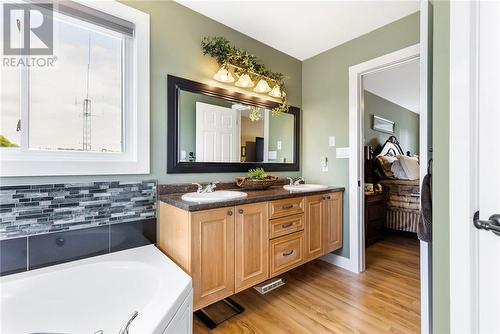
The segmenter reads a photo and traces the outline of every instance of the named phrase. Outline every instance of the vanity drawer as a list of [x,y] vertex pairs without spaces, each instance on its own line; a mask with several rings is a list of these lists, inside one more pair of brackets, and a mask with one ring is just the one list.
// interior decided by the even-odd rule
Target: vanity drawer
[[270,241],[270,276],[272,277],[287,271],[302,264],[304,261],[303,248],[304,250],[304,234],[302,230],[289,235],[274,239]]
[[277,200],[270,202],[269,211],[269,219],[279,218],[296,214],[302,214],[304,211],[304,197],[297,197],[295,198],[290,198],[279,200]]
[[270,221],[269,225],[270,229],[269,234],[269,239],[271,239],[304,229],[304,214],[297,214],[299,215],[294,215],[275,219]]

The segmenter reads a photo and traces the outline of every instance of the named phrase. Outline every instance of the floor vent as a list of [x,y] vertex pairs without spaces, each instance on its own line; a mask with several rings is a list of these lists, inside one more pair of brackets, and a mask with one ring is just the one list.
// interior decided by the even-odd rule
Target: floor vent
[[255,290],[262,294],[265,294],[285,284],[285,282],[280,278],[275,278],[264,282],[259,285],[255,286],[254,287]]

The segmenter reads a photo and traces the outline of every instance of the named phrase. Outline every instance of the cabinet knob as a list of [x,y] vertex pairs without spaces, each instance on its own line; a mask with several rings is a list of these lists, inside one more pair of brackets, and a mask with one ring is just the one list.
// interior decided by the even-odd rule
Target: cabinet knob
[[241,215],[242,213],[243,215],[244,211],[243,209],[239,209],[238,211]]
[[326,201],[326,199],[330,199],[332,198],[328,195],[326,195],[323,197]]
[[233,214],[233,212],[231,210],[227,212],[227,215],[232,216]]

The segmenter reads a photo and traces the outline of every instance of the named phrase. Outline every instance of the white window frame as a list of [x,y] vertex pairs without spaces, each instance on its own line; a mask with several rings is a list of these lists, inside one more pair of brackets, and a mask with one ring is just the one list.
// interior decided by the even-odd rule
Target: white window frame
[[[86,6],[128,21],[135,25],[133,41],[124,43],[124,48],[130,48],[133,56],[125,59],[124,66],[124,72],[128,74],[129,79],[123,81],[123,90],[132,94],[124,94],[123,104],[122,152],[118,153],[108,152],[87,152],[57,151],[28,149],[29,131],[29,101],[26,94],[21,93],[21,117],[23,124],[21,135],[21,143],[22,149],[0,149],[0,177],[19,176],[80,175],[146,174],[150,174],[150,28],[149,15],[113,0],[98,1],[72,0]],[[24,68],[20,70],[27,73],[21,74],[21,86],[27,89],[29,82],[29,76]]]

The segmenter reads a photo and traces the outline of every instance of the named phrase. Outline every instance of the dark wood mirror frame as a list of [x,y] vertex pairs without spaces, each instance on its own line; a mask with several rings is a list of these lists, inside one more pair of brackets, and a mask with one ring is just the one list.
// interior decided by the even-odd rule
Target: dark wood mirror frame
[[167,173],[206,173],[229,172],[246,172],[251,168],[261,167],[268,171],[299,171],[300,133],[300,109],[296,107],[290,106],[289,113],[294,115],[294,163],[268,163],[208,162],[182,162],[178,161],[179,153],[179,117],[178,110],[180,91],[186,91],[221,98],[233,102],[237,102],[269,109],[273,109],[279,105],[278,103],[260,98],[244,94],[170,75],[167,76],[167,94],[168,98],[167,113]]

